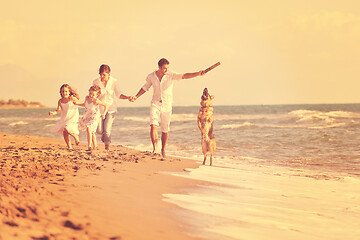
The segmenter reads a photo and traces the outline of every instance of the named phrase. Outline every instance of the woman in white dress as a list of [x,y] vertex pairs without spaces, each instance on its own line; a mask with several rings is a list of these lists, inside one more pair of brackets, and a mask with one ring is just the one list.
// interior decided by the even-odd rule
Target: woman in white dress
[[78,130],[79,115],[78,106],[74,105],[80,100],[78,94],[67,84],[63,84],[60,89],[61,100],[59,98],[57,110],[53,111],[50,111],[49,114],[51,116],[55,115],[61,112],[61,116],[60,121],[56,123],[56,125],[50,130],[55,134],[62,135],[67,145],[68,149],[72,149],[72,146],[70,138],[71,135],[74,139],[77,146],[80,142],[79,141],[79,128]]
[[[108,105],[97,99],[101,93],[101,88],[95,85],[89,88],[89,96],[86,96],[84,103],[76,105],[85,107],[85,111],[80,121],[80,126],[81,130],[87,130],[88,150],[95,149],[97,146],[96,135],[95,135],[97,128],[99,124],[100,118],[104,119],[108,108]],[[104,106],[104,111],[101,115],[99,106]]]

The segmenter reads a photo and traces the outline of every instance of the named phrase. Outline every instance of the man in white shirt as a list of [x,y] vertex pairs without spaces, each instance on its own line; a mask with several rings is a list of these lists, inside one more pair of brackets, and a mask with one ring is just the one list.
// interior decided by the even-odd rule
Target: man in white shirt
[[169,61],[163,58],[158,61],[158,70],[155,71],[149,74],[146,79],[146,82],[136,95],[137,96],[131,97],[130,101],[134,101],[150,89],[151,85],[153,88],[153,96],[151,101],[150,112],[150,127],[151,125],[150,133],[154,154],[157,150],[157,143],[158,139],[157,128],[159,126],[159,122],[161,122],[161,128],[162,134],[161,138],[162,144],[162,148],[161,152],[163,157],[165,157],[165,149],[167,142],[170,122],[172,111],[173,93],[173,89],[174,81],[184,79],[188,79],[204,75],[205,71],[203,70],[198,72],[181,74],[174,73],[169,71]]
[[[101,94],[98,99],[104,103],[108,104],[108,111],[105,116],[105,118],[100,120],[99,126],[97,130],[97,133],[102,135],[102,138],[101,138],[105,145],[105,149],[108,150],[111,142],[111,130],[112,126],[117,110],[116,102],[115,100],[116,98],[132,100],[129,96],[124,95],[119,88],[117,79],[110,76],[111,68],[107,65],[104,64],[100,66],[99,71],[100,78],[94,80],[92,85],[98,85],[101,89]],[[101,107],[101,112],[102,114],[105,108]]]

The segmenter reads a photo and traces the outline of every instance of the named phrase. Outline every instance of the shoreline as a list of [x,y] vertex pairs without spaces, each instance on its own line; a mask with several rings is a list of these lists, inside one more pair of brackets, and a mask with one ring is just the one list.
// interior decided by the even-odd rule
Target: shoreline
[[[183,177],[210,182],[209,184],[201,185],[193,191],[189,191],[184,194],[165,194],[167,201],[174,203],[184,209],[190,211],[191,217],[198,216],[198,220],[193,222],[198,226],[197,231],[202,233],[201,237],[209,236],[205,239],[240,239],[253,240],[272,239],[281,240],[294,239],[298,240],[307,239],[311,240],[336,239],[358,240],[360,236],[360,225],[358,219],[360,212],[359,204],[360,194],[359,188],[360,184],[360,177],[319,169],[308,169],[297,167],[269,165],[260,162],[255,164],[238,162],[235,168],[228,168],[220,165],[211,167],[201,166],[195,169],[189,169],[190,173],[184,174],[180,173]],[[216,234],[222,237],[211,238]]]
[[191,189],[204,182],[171,175],[163,172],[181,172],[188,168],[196,168],[200,165],[194,160],[171,157],[163,158],[148,152],[143,152],[121,146],[112,146],[111,151],[105,151],[100,144],[98,149],[90,152],[86,150],[86,144],[82,143],[73,150],[66,150],[63,140],[43,137],[0,133],[0,168],[2,173],[0,177],[0,216],[1,226],[0,239],[68,239],[73,237],[81,239],[200,239],[186,233],[191,227],[184,222],[177,219],[175,212],[181,208],[174,204],[163,201],[163,194],[172,194],[181,193],[187,189]]

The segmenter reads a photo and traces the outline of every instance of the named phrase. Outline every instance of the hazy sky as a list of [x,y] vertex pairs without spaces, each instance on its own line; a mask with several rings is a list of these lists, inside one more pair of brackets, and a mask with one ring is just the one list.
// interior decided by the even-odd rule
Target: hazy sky
[[[93,79],[98,78],[98,67],[105,62],[112,68],[112,76],[118,79],[125,94],[134,95],[144,83],[146,75],[155,70],[159,59],[165,57],[170,61],[172,70],[182,73],[198,71],[220,61],[222,65],[203,77],[180,81],[174,88],[174,105],[198,105],[203,88],[207,87],[215,96],[214,105],[281,104],[308,103],[347,103],[360,102],[359,88],[360,32],[360,1],[305,0],[293,1],[286,0],[260,1],[224,0],[138,1],[134,0],[88,1],[65,0],[59,1],[37,0],[16,0],[3,2],[0,18],[0,80],[2,84],[0,99],[19,98],[41,102],[48,106],[55,106],[59,96],[59,87],[65,82],[77,89],[83,100]],[[119,106],[149,106],[150,91],[134,104],[124,101],[119,101]]]

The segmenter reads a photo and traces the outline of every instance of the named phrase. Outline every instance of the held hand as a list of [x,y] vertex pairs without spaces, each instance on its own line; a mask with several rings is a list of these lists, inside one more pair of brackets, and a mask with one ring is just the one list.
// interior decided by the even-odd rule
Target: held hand
[[52,116],[56,114],[57,113],[53,111],[49,111],[49,116]]
[[206,71],[204,70],[202,70],[198,73],[200,73],[200,76],[202,76],[206,74]]
[[136,96],[131,96],[129,99],[130,102],[134,102],[137,98]]
[[101,117],[104,121],[105,117],[105,114],[101,114]]

